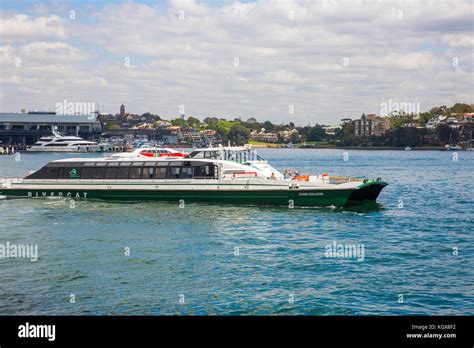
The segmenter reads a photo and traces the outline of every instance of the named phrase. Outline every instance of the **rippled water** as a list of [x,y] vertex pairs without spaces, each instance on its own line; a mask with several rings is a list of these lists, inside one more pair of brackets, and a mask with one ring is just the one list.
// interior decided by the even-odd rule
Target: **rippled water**
[[[453,153],[432,151],[348,151],[348,161],[343,160],[344,150],[319,150],[263,149],[258,152],[279,169],[296,168],[300,171],[373,178],[381,177],[390,183],[380,194],[378,208],[348,210],[324,208],[296,209],[189,204],[183,209],[172,203],[146,202],[127,203],[80,201],[72,208],[66,199],[28,199],[0,200],[0,243],[38,244],[39,258],[36,263],[26,259],[0,259],[0,314],[199,314],[265,315],[270,314],[349,315],[383,314],[474,314],[474,203],[474,153],[458,152],[458,161],[453,161]],[[0,177],[21,176],[53,159],[69,156],[62,154],[22,154],[20,162],[9,156],[0,156]],[[362,244],[365,252],[364,260],[325,257],[325,246],[334,242],[341,244]],[[70,303],[70,294],[76,295],[76,303]],[[125,256],[125,248],[130,248],[130,256]]]

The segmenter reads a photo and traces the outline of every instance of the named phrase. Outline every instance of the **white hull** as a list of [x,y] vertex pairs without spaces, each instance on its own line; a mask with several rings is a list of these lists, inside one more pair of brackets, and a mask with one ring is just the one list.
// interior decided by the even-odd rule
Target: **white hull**
[[61,152],[76,153],[99,152],[108,151],[106,150],[110,147],[106,145],[103,146],[95,145],[82,145],[84,146],[51,147],[37,146],[33,146],[27,149],[27,152]]

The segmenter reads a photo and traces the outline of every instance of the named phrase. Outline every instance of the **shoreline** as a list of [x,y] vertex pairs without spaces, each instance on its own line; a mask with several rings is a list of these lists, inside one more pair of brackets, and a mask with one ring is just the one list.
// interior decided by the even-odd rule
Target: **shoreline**
[[[358,146],[350,147],[323,146],[302,146],[288,147],[276,145],[252,145],[252,148],[260,148],[283,149],[330,149],[353,150],[382,150],[401,151],[405,151],[405,147],[384,147],[386,146],[378,147],[373,146],[369,147],[362,147]],[[414,147],[411,151],[448,151],[444,146],[420,146],[418,147]],[[463,149],[458,151],[464,151]]]

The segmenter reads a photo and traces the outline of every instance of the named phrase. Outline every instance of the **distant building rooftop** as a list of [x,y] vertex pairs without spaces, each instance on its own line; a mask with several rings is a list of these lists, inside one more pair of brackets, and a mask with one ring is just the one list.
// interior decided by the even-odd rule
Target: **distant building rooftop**
[[53,113],[49,112],[42,113],[38,112],[32,113],[0,113],[0,122],[12,122],[35,123],[85,123],[98,122],[98,116],[94,114],[92,115],[57,115]]

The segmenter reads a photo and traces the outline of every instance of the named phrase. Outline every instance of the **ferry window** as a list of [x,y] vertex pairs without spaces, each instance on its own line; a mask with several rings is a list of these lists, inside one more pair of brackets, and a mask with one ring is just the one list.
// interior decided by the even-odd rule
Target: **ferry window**
[[183,166],[183,162],[181,161],[170,161],[169,164],[171,166]]
[[167,168],[165,167],[157,167],[156,169],[155,178],[162,179],[166,178],[166,172]]
[[141,168],[139,167],[131,167],[130,169],[129,178],[132,179],[140,179],[141,175]]
[[58,177],[58,168],[46,167],[41,168],[39,171],[32,174],[27,177],[29,179],[57,179]]
[[129,168],[127,167],[119,167],[118,170],[117,178],[120,179],[128,179],[129,177]]
[[197,178],[201,177],[202,176],[201,173],[201,168],[199,167],[194,167],[194,177]]
[[145,166],[155,166],[156,164],[156,162],[145,162]]
[[95,164],[95,162],[85,162],[84,165],[86,167],[93,167]]
[[45,178],[52,179],[57,179],[58,177],[58,168],[51,168],[49,172],[48,174],[47,172],[47,177]]
[[96,167],[105,167],[107,164],[107,162],[96,162]]
[[115,167],[119,166],[119,162],[108,162],[108,166],[111,167]]
[[214,173],[213,172],[213,167],[212,167],[208,165],[205,165],[198,168],[199,172],[198,176],[203,177],[213,177]]
[[81,178],[84,179],[92,179],[92,172],[93,168],[89,167],[85,167],[87,168],[81,168]]
[[192,158],[204,158],[203,153],[202,151],[195,151],[189,154],[191,155],[188,155]]
[[141,166],[145,163],[141,162],[134,162],[133,161],[132,166]]
[[117,172],[118,168],[116,167],[109,167],[107,168],[106,169],[106,178],[109,179],[116,179],[117,177]]
[[131,165],[131,162],[120,162],[120,166],[126,166],[127,167]]
[[178,167],[171,167],[170,170],[170,177],[173,178],[179,178],[180,174],[180,168]]
[[214,159],[217,158],[217,154],[216,151],[206,151],[204,154],[204,158],[210,158]]
[[154,168],[146,167],[143,170],[143,179],[153,179],[154,177]]
[[58,171],[59,175],[58,173],[58,178],[61,179],[68,179],[67,172],[67,168],[59,168]]
[[104,179],[105,177],[105,169],[107,168],[99,167],[95,167],[93,173],[93,179]]
[[[181,178],[190,179],[193,177],[193,172],[191,167],[183,167],[185,168],[181,168]],[[174,167],[173,169],[175,169]]]

